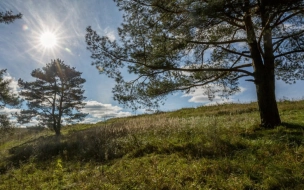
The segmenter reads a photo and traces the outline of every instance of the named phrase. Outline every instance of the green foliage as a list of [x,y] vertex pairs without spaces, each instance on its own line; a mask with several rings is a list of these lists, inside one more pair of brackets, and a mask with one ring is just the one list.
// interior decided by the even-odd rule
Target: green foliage
[[[206,86],[206,90],[211,94],[219,91],[218,87],[227,87],[221,90],[223,95],[229,95],[237,91],[237,80],[242,77],[252,77],[257,81],[257,76],[254,72],[259,71],[260,67],[268,71],[267,64],[271,65],[275,62],[276,71],[279,78],[287,82],[292,82],[299,79],[304,79],[302,74],[303,68],[302,55],[303,49],[302,28],[297,29],[301,21],[303,4],[303,0],[291,1],[276,1],[270,4],[265,1],[227,1],[223,0],[213,1],[186,0],[178,1],[165,1],[151,0],[145,1],[141,0],[137,1],[114,0],[119,8],[124,11],[124,22],[118,30],[119,41],[112,41],[105,36],[100,37],[91,27],[87,28],[86,40],[88,49],[92,52],[93,64],[98,68],[102,68],[103,72],[109,76],[117,79],[117,85],[114,89],[116,99],[124,104],[131,100],[143,104],[146,96],[152,99],[177,90],[187,91],[196,87]],[[130,73],[138,75],[137,80],[124,81],[120,73],[122,67],[127,67]],[[204,55],[208,53],[212,54],[210,58],[204,59]],[[288,25],[294,26],[287,31],[283,29]],[[266,52],[273,57],[267,57]],[[295,43],[297,39],[301,43]],[[253,66],[258,68],[249,69]],[[148,101],[147,105],[153,103]]]
[[11,12],[13,11],[7,11],[5,12],[0,12],[0,23],[3,23],[8,24],[13,22],[17,19],[21,19],[22,18],[22,14],[20,13],[19,13],[15,15]]
[[36,78],[36,81],[30,82],[25,82],[21,79],[18,80],[18,84],[22,91],[20,93],[27,101],[28,110],[22,110],[18,116],[18,122],[23,123],[29,123],[34,116],[39,122],[39,126],[46,126],[54,130],[58,136],[60,135],[61,125],[63,121],[70,123],[83,120],[87,114],[81,113],[80,111],[86,104],[82,102],[86,97],[83,96],[84,90],[82,90],[83,84],[86,80],[80,77],[82,73],[75,70],[75,68],[64,64],[65,63],[59,59],[53,60],[41,69],[36,69],[31,73],[32,77]]
[[4,115],[0,115],[0,139],[4,136],[5,133],[12,132],[13,126],[11,122],[9,120],[8,116],[3,114]]
[[0,70],[0,108],[2,108],[6,105],[14,106],[18,106],[20,103],[19,96],[18,98],[17,94],[14,94],[9,86],[9,85],[11,82],[11,80],[4,80],[4,78],[3,78],[6,72],[6,70]]
[[[43,132],[35,137],[28,138],[27,133],[19,139],[19,145],[0,146],[0,150],[3,156],[0,160],[0,189],[162,189],[302,189],[304,182],[303,172],[304,168],[304,122],[303,117],[304,101],[286,101],[278,103],[282,118],[288,122],[271,130],[259,128],[258,110],[254,109],[256,103],[246,104],[229,104],[178,110],[174,112],[114,119],[94,125],[87,125],[67,126],[62,129],[63,135],[57,140]],[[12,136],[6,144],[7,144],[18,136]]]

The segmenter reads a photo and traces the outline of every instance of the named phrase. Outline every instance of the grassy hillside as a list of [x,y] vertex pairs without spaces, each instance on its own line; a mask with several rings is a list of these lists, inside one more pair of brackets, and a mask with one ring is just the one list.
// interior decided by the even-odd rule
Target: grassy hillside
[[2,136],[0,142],[0,189],[164,189],[304,189],[304,101],[285,101],[279,103],[280,114],[284,124],[272,130],[264,130],[259,128],[259,116],[256,103],[246,104],[229,104],[214,106],[182,109],[177,111],[151,115],[136,116],[125,118],[113,119],[93,125],[80,125],[68,126],[64,128],[62,137],[58,140],[49,130],[35,131],[24,129],[16,130],[13,135]]

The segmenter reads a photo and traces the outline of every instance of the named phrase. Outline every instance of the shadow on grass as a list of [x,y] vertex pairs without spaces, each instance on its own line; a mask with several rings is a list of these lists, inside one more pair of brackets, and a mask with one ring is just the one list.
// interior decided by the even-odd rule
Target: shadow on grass
[[189,158],[187,157],[191,157],[197,159],[204,157],[207,158],[217,158],[231,156],[235,154],[236,152],[247,148],[247,145],[240,143],[233,143],[219,139],[211,144],[207,145],[203,142],[192,143],[192,142],[180,144],[170,144],[166,146],[149,144],[143,145],[135,150],[128,155],[131,157],[141,157],[148,154],[154,154],[152,153],[161,154],[179,154],[179,156]]
[[304,144],[304,125],[302,125],[291,123],[282,123],[282,126],[286,127],[285,133],[286,135],[286,142],[288,142],[290,146],[295,146],[293,145],[299,146]]
[[293,123],[289,123],[283,122],[281,125],[289,129],[293,129],[297,130],[301,129],[304,130],[304,125],[295,124]]
[[[15,147],[9,150],[10,155],[5,162],[12,166],[17,167],[23,162],[26,162],[33,158],[37,162],[42,162],[47,161],[59,156],[66,160],[96,161],[101,162],[110,160],[122,157],[126,152],[118,145],[120,144],[115,141],[120,137],[127,135],[126,129],[120,127],[120,130],[116,130],[103,128],[95,128],[84,131],[79,131],[63,136],[59,137],[55,136],[41,137],[31,141],[31,142]],[[0,168],[0,171],[4,172],[5,168]]]
[[130,132],[122,127],[118,130],[115,130],[103,128],[97,128],[84,131],[78,131],[59,138],[55,136],[45,137],[41,137],[29,143],[10,149],[10,156],[6,162],[9,163],[15,167],[18,167],[20,163],[28,161],[33,158],[35,162],[42,162],[54,159],[54,158],[59,156],[63,159],[69,161],[69,160],[86,161],[107,162],[128,155],[128,157],[141,157],[147,154],[178,154],[182,157],[202,158],[200,157],[216,158],[230,156],[239,150],[246,149],[247,145],[240,142],[233,143],[227,140],[220,139],[219,137],[214,139],[212,138],[203,140],[199,142],[189,142],[184,139],[182,143],[172,144],[167,144],[164,142],[150,144],[145,141],[139,142],[135,141],[136,137],[130,138]]
[[[298,146],[304,143],[303,138],[304,134],[303,130],[304,126],[288,123],[283,123],[280,127],[270,130],[259,130],[251,133],[241,134],[242,138],[236,138],[239,140],[221,139],[219,135],[212,137],[202,137],[202,141],[192,142],[185,139],[181,139],[180,143],[165,144],[165,142],[151,143],[145,140],[138,140],[134,137],[132,142],[132,133],[125,128],[112,126],[108,128],[101,127],[93,128],[83,131],[76,131],[60,138],[55,136],[41,137],[30,142],[9,150],[10,155],[7,159],[6,163],[18,167],[20,163],[29,161],[32,157],[37,162],[42,162],[47,161],[59,156],[65,160],[90,161],[105,162],[125,156],[132,157],[141,157],[147,154],[178,154],[183,157],[202,158],[202,157],[215,158],[232,156],[239,151],[248,148],[247,141],[242,139],[256,140],[257,139],[266,139],[286,143],[292,146]],[[1,167],[0,172],[4,169]]]
[[245,133],[241,134],[242,137],[248,139],[252,140],[263,139],[272,139],[270,140],[286,143],[292,146],[295,145],[300,146],[298,145],[304,144],[304,125],[295,124],[293,123],[289,123],[283,122],[281,125],[273,129],[266,129],[260,128],[253,133],[249,134]]

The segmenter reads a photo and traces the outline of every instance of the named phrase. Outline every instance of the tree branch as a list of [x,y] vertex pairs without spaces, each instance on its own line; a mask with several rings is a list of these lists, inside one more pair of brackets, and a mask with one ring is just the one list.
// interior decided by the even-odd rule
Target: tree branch
[[225,48],[221,46],[218,46],[225,51],[227,51],[227,52],[242,56],[249,58],[253,58],[249,55],[247,55],[243,53],[238,52]]
[[273,43],[273,45],[276,45],[277,43],[281,43],[281,41],[283,41],[289,38],[294,37],[300,35],[304,33],[304,30],[303,30],[299,31],[299,32],[288,35],[275,38],[272,39],[274,40],[279,39],[281,39]]
[[271,25],[271,29],[272,29],[286,21],[291,18],[292,18],[298,14],[299,14],[304,12],[303,10],[299,10],[301,11],[296,12],[292,14],[291,14],[280,21],[278,19],[273,25],[272,27]]
[[236,68],[207,68],[191,69],[180,68],[168,67],[163,67],[153,66],[141,64],[142,65],[147,67],[151,69],[162,70],[166,70],[166,71],[170,70],[175,71],[194,72],[199,72],[210,71],[227,72],[240,72],[245,73],[249,75],[253,76],[253,73],[252,73],[248,71]]
[[273,57],[276,58],[284,56],[295,53],[299,53],[304,52],[304,49],[300,50],[295,50],[283,53],[276,56]]
[[229,18],[231,19],[226,19],[223,17],[221,17],[222,20],[228,23],[233,26],[238,27],[240,29],[241,29],[245,30],[245,26],[243,25],[241,25],[233,21],[233,19],[238,20],[240,20],[233,17],[229,17],[228,15],[225,15]]
[[197,44],[208,45],[221,45],[235,43],[243,42],[247,42],[247,40],[245,39],[234,39],[236,40],[231,40],[219,42],[203,42],[195,41],[189,40],[191,41],[187,41],[185,42]]

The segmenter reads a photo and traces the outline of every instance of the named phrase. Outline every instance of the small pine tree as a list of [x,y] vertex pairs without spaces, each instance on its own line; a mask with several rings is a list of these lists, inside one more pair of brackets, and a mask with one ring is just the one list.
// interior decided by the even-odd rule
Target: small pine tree
[[24,96],[27,101],[28,109],[22,110],[20,114],[17,115],[18,122],[22,124],[30,122],[35,116],[41,126],[47,126],[55,131],[56,135],[60,135],[60,132],[63,120],[69,123],[83,120],[87,114],[79,112],[86,104],[82,102],[86,97],[83,96],[84,90],[82,90],[83,84],[86,80],[80,77],[82,73],[75,70],[75,68],[64,64],[64,62],[59,59],[53,60],[41,69],[34,69],[31,74],[36,80],[32,82],[25,82],[21,79],[18,80],[18,84],[21,89],[20,95]]

